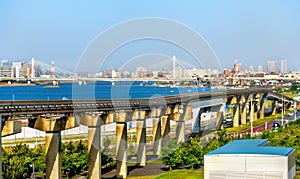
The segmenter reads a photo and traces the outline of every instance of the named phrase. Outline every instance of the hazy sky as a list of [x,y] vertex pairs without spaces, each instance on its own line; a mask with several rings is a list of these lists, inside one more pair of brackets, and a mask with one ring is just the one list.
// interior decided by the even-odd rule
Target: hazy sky
[[[198,1],[152,0],[147,2],[138,0],[118,1],[113,0],[107,1],[76,1],[72,0],[56,1],[20,1],[10,0],[8,1],[0,1],[0,59],[7,59],[11,61],[27,61],[34,57],[38,60],[51,64],[51,57],[54,57],[56,66],[70,70],[74,69],[82,53],[93,39],[102,32],[116,24],[133,19],[148,17],[167,18],[189,26],[202,36],[210,46],[218,58],[223,68],[231,68],[235,57],[247,70],[251,64],[257,69],[257,65],[262,65],[266,70],[267,59],[273,59],[278,60],[282,57],[288,59],[288,70],[300,70],[300,1],[282,0],[222,0]],[[116,67],[122,65],[113,61],[110,66]]]

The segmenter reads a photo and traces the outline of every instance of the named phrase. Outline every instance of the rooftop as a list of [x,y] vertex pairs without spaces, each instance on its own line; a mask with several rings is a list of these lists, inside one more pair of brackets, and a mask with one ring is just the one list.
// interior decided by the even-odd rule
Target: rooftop
[[236,140],[228,144],[206,154],[207,155],[230,154],[242,154],[267,155],[286,156],[295,149],[291,148],[285,147],[277,147],[267,146],[269,143],[267,139],[250,139],[248,140]]

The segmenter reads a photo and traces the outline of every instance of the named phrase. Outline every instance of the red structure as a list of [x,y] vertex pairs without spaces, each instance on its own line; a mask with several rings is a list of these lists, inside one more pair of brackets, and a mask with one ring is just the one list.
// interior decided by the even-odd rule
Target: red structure
[[54,58],[52,56],[52,60],[51,71],[51,76],[55,76],[55,71]]

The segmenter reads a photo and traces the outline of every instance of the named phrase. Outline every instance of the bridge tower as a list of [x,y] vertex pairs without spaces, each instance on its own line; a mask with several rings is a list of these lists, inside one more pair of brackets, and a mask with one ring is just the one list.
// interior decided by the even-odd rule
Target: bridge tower
[[35,73],[34,64],[35,60],[36,59],[32,58],[31,71],[31,78],[35,78]]
[[174,80],[176,76],[175,77],[176,72],[175,74],[176,70],[175,67],[176,69],[176,57],[174,54],[173,59],[173,72],[172,76]]

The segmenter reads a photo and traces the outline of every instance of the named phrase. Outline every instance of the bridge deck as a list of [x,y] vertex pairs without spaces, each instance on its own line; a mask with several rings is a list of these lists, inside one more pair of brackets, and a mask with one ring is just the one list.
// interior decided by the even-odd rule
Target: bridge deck
[[[220,98],[229,98],[233,96],[260,93],[265,93],[272,94],[272,97],[282,98],[281,94],[275,93],[270,89],[260,88],[251,88],[247,89],[226,89],[215,92],[205,92],[190,94],[182,94],[173,96],[157,97],[151,98],[129,99],[118,99],[104,100],[100,99],[92,100],[24,100],[4,101],[0,101],[0,114],[3,116],[33,115],[43,114],[48,113],[62,113],[85,112],[121,110],[148,109],[159,107],[173,106],[179,104],[186,104],[194,101],[205,100]],[[284,100],[288,100],[291,101],[292,99],[284,96]]]

